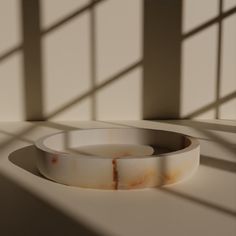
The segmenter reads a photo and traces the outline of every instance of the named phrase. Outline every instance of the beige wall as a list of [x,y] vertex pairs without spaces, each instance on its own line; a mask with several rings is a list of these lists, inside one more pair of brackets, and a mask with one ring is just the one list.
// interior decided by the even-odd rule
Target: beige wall
[[[85,120],[94,119],[113,120],[170,117],[236,119],[236,0],[224,0],[222,9],[221,39],[219,44],[219,0],[200,1],[196,0],[184,0],[181,6],[181,27],[175,31],[175,20],[162,24],[156,23],[155,11],[149,13],[150,9],[169,8],[173,11],[178,11],[172,4],[176,1],[148,0],[144,4],[142,0],[110,0],[98,1],[93,4],[88,0],[43,0],[39,1],[15,0],[0,0],[0,120],[48,119],[61,120]],[[171,53],[165,54],[168,50],[165,35],[160,33],[166,24],[178,36],[171,38],[170,45],[175,44],[181,51],[176,58]],[[172,70],[172,64],[179,67],[180,77],[165,73]],[[168,67],[158,70],[162,65],[162,58],[169,62]],[[162,98],[155,91],[163,87],[161,92]],[[167,14],[158,20],[172,18]],[[159,46],[156,46],[160,37],[163,37]],[[155,30],[160,24],[158,32],[155,36]],[[178,112],[172,114],[173,106]],[[170,86],[175,92],[168,92]],[[178,107],[174,102],[178,99]],[[170,76],[168,81],[166,76]]]

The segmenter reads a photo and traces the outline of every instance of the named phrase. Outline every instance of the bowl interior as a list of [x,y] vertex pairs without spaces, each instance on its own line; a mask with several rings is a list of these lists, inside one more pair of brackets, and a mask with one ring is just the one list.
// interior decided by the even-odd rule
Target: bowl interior
[[107,128],[105,129],[76,130],[67,132],[59,133],[58,134],[49,136],[43,140],[42,144],[50,150],[60,152],[71,153],[75,154],[75,152],[79,153],[80,148],[85,146],[102,145],[146,145],[151,146],[154,150],[153,155],[157,155],[162,154],[179,151],[187,147],[191,144],[191,140],[187,136],[177,133],[167,131],[159,130],[142,129],[130,128]]

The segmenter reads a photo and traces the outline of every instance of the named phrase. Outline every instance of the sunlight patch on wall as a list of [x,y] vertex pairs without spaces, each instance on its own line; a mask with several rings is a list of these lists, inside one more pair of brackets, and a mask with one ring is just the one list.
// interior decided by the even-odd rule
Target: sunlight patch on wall
[[142,55],[142,0],[130,1],[122,0],[118,1],[114,0],[109,0],[97,6],[96,10],[97,40],[96,44],[97,48],[97,55],[96,59],[97,63],[97,84],[102,82],[113,75],[120,72],[122,68],[124,68],[133,63],[141,59]]
[[235,28],[236,22],[236,14],[224,20],[223,29],[224,34],[223,35],[222,59],[222,69],[221,92],[221,97],[225,96],[232,92],[236,91],[236,26]]
[[83,7],[91,1],[89,0],[48,0],[41,0],[41,12],[42,10],[41,19],[42,30],[49,27],[66,17],[75,11]]
[[220,106],[220,119],[228,119],[235,120],[236,118],[236,98],[235,98],[233,99],[232,99],[224,103]]
[[[43,65],[44,71],[43,75],[44,79],[43,81],[44,89],[44,106],[46,115],[53,114],[56,110],[78,98],[90,89],[90,72],[89,29],[88,25],[89,23],[88,13],[83,13],[82,15],[74,19],[70,23],[61,26],[51,33],[45,35],[42,42],[43,52]],[[88,110],[90,109],[84,108],[85,104],[76,103],[71,107],[69,113],[62,111],[60,115],[61,120],[65,118],[69,119],[69,114],[71,114],[70,119],[84,119],[89,117]],[[61,114],[67,114],[64,116]]]
[[99,120],[119,120],[124,119],[128,120],[141,119],[142,112],[141,108],[142,102],[142,68],[138,68],[124,76],[123,77],[97,92],[97,115]]
[[6,1],[0,1],[0,27],[1,31],[0,42],[0,55],[14,47],[18,46],[21,43],[22,39],[21,30],[20,11],[19,7],[20,3],[20,1],[16,0],[10,0]]
[[195,0],[183,0],[183,26],[182,24],[183,29],[183,33],[185,33],[193,29],[194,28],[199,26],[209,20],[210,20],[218,15],[218,1],[220,0],[201,1]]
[[0,121],[19,121],[24,119],[24,103],[23,105],[24,100],[23,91],[24,91],[22,75],[22,54],[18,52],[6,60],[0,63],[0,100]]
[[[23,102],[24,102],[23,92],[22,67],[23,64],[22,59],[22,53],[16,52],[0,61],[0,121],[12,121],[23,120],[24,118]],[[7,1],[0,1],[0,27],[1,31],[0,42],[0,58],[5,53],[12,50],[16,47],[21,44],[22,40],[21,28],[20,9],[20,1],[16,0],[9,0]]]
[[[220,93],[220,98],[223,98],[228,95],[232,93],[236,92],[236,26],[235,28],[236,22],[236,14],[225,19],[223,23],[223,35],[222,58],[222,67]],[[221,105],[220,110],[220,118],[223,119],[236,119],[236,99],[231,99],[233,100],[229,101],[225,104]]]
[[[213,26],[189,38],[183,42],[182,49],[182,70],[181,93],[181,115],[184,117],[206,106],[210,103],[214,102],[216,97],[216,69],[217,47],[217,26]],[[201,114],[201,118],[215,118],[211,112],[205,115]]]
[[236,7],[236,0],[223,0],[223,10],[226,11],[231,9],[235,7]]
[[65,104],[66,109],[62,112],[58,113],[58,115],[53,115],[53,117],[51,118],[49,118],[49,120],[58,121],[69,121],[67,120],[74,121],[78,121],[78,120],[82,121],[87,120],[91,120],[91,99],[89,96],[84,99],[80,100],[78,104],[70,106],[66,106],[66,103],[61,105],[64,107]]
[[192,119],[194,120],[203,119],[211,119],[215,118],[215,108],[211,108],[213,109],[210,109],[198,115],[194,115]]

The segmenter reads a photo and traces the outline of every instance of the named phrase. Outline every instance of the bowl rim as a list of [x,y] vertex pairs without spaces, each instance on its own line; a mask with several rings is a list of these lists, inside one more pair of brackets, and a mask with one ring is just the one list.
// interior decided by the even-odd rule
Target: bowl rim
[[[61,159],[62,158],[81,159],[79,158],[101,159],[105,159],[109,160],[114,159],[120,160],[119,159],[125,160],[136,159],[158,158],[163,157],[179,157],[179,154],[186,153],[190,152],[200,147],[200,144],[197,138],[181,133],[167,130],[155,129],[140,128],[132,127],[109,127],[107,128],[95,128],[77,129],[66,131],[62,131],[44,136],[35,141],[34,144],[38,149],[49,154],[54,155],[59,155]],[[155,155],[143,156],[132,156],[113,158],[109,158],[101,156],[96,155],[90,155],[82,154],[78,155],[71,153],[61,152],[51,148],[45,145],[44,142],[49,138],[55,136],[72,132],[79,132],[95,130],[119,130],[117,129],[129,130],[127,129],[140,130],[144,130],[158,132],[158,131],[172,133],[172,134],[176,134],[185,138],[191,143],[187,146],[178,150],[160,154]]]

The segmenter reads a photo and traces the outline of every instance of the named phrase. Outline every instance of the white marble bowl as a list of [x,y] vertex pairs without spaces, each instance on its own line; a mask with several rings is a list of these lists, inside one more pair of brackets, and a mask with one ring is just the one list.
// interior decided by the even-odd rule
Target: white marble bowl
[[[156,130],[132,128],[105,128],[103,129],[95,129],[77,130],[59,133],[41,138],[35,144],[37,148],[37,166],[42,175],[59,183],[87,188],[106,189],[127,189],[148,188],[168,184],[176,183],[190,176],[198,169],[200,153],[199,141],[194,138],[177,133],[160,130]],[[90,145],[128,145],[132,146],[143,145],[148,145],[156,151],[151,155],[139,155],[134,152],[132,156],[128,155],[116,156],[109,157],[100,155],[90,155],[79,150],[81,148]]]

